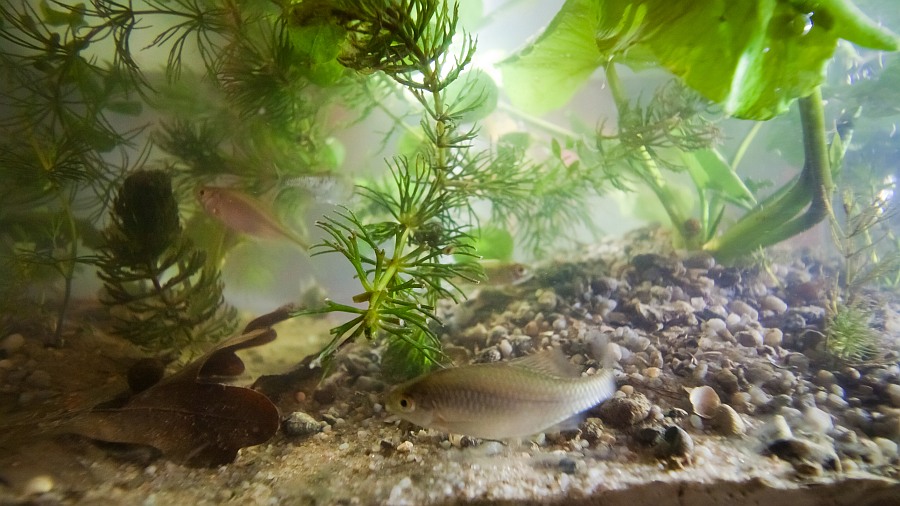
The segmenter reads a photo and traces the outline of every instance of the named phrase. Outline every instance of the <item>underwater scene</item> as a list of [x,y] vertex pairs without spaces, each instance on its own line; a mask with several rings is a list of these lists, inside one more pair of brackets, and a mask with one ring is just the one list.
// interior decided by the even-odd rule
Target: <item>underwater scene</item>
[[900,208],[895,194],[900,173],[900,7],[887,0],[1,0],[0,16],[0,505],[379,505],[510,504],[886,506],[900,504]]

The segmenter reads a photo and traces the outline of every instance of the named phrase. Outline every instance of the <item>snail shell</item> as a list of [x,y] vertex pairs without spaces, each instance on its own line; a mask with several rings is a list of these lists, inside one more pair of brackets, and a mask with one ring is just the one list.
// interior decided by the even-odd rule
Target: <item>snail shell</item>
[[736,435],[743,435],[746,431],[746,426],[740,415],[730,406],[726,404],[721,404],[716,410],[710,421],[713,428],[725,435],[731,436]]
[[706,386],[702,386],[690,390],[690,400],[694,413],[703,418],[709,419],[714,417],[721,404],[720,398],[713,388]]

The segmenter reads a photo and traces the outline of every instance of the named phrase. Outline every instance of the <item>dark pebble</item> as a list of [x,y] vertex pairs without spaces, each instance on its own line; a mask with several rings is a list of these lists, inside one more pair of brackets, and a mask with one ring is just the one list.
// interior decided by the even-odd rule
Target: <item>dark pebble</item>
[[562,472],[568,474],[574,474],[576,470],[577,465],[576,461],[567,457],[563,457],[559,462],[559,467]]

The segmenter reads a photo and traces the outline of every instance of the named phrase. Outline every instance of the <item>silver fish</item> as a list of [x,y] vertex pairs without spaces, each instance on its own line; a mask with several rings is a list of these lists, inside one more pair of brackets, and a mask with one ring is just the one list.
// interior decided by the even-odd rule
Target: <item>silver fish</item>
[[262,238],[271,239],[287,239],[297,244],[305,250],[309,248],[309,244],[303,239],[280,223],[275,217],[272,211],[260,201],[238,190],[223,187],[203,186],[196,190],[198,199],[207,213],[235,231]]
[[612,371],[606,370],[592,376],[582,377],[557,348],[514,361],[486,364],[477,364],[436,371],[395,387],[388,395],[386,406],[389,411],[417,425],[447,432],[488,439],[500,439],[524,437],[577,420],[579,414],[611,397],[616,389]]

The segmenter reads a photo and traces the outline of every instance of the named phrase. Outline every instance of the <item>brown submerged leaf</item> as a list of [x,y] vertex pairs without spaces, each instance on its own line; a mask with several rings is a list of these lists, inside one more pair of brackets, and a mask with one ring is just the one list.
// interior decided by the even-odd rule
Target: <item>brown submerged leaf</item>
[[236,376],[244,372],[244,364],[235,352],[239,350],[268,343],[277,337],[271,326],[289,317],[291,307],[287,306],[253,320],[242,334],[221,343],[208,353],[174,374],[130,397],[106,403],[76,417],[67,424],[66,430],[100,441],[149,446],[160,450],[167,458],[191,466],[216,466],[233,462],[240,448],[264,443],[277,432],[280,420],[278,409],[264,394],[249,388],[218,383],[216,379]]

